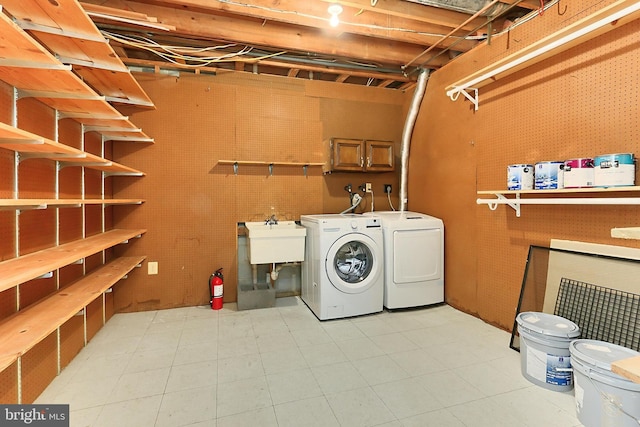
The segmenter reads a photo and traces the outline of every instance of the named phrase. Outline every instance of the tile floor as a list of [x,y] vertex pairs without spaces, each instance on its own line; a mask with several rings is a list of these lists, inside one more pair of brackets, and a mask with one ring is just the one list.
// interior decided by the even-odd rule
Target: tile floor
[[572,393],[553,392],[529,383],[520,375],[520,354],[508,348],[510,334],[445,305],[414,310],[387,312],[355,318],[319,322],[299,298],[278,299],[278,307],[268,309],[236,311],[234,304],[226,304],[224,310],[214,311],[207,306],[115,315],[42,394],[36,403],[69,403],[71,412],[71,426],[143,427],[148,426],[266,426],[378,426],[493,427],[508,426],[572,427],[581,425],[576,418]]

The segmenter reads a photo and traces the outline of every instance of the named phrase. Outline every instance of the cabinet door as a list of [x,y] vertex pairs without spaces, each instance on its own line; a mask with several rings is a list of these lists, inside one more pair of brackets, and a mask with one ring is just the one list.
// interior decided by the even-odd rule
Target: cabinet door
[[367,158],[365,170],[373,172],[380,171],[394,171],[395,167],[394,148],[394,143],[389,141],[378,141],[370,140],[365,142]]
[[333,170],[350,171],[362,171],[364,164],[364,155],[363,150],[364,146],[364,142],[361,140],[334,138],[332,140],[332,152]]

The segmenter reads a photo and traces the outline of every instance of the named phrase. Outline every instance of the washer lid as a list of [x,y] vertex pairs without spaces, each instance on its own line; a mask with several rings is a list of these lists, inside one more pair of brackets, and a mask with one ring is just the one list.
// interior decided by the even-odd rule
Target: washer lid
[[640,353],[631,349],[607,342],[595,340],[580,339],[571,342],[570,346],[571,354],[578,359],[586,364],[605,370],[610,371],[612,362],[640,355]]
[[518,315],[516,319],[518,325],[536,333],[549,336],[565,338],[577,338],[580,334],[579,327],[573,322],[565,318],[547,313],[535,312],[523,312]]

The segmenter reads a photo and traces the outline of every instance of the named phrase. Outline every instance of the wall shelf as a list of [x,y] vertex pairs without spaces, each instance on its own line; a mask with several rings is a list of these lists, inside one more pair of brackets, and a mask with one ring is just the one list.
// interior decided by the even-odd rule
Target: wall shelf
[[53,294],[0,323],[0,371],[6,368],[49,335],[54,332],[68,320],[79,312],[85,314],[84,308],[95,300],[144,261],[145,255],[134,257],[120,257],[100,267],[84,276],[74,283],[59,290]]
[[127,230],[116,229],[72,242],[0,262],[0,292],[41,276],[41,275],[73,263],[79,259],[89,256],[116,245],[127,242],[132,238],[138,237],[145,233],[146,229]]
[[120,205],[138,205],[144,203],[144,200],[134,199],[0,199],[0,209],[46,209],[49,207],[59,208],[66,207],[79,207],[85,205],[103,205],[107,206]]
[[325,163],[303,162],[279,162],[257,161],[224,160],[220,160],[216,163],[219,165],[232,165],[234,169],[234,174],[238,175],[240,165],[263,166],[267,166],[269,171],[269,175],[273,175],[273,170],[274,166],[297,167],[303,167],[303,173],[306,177],[308,167],[322,167]]
[[[58,111],[63,116],[69,117],[82,123],[81,117],[91,117],[95,120],[105,119],[109,120],[121,118],[131,128],[136,128],[111,105],[107,101],[105,96],[98,95],[93,89],[72,71],[70,66],[63,64],[46,49],[16,24],[10,20],[8,16],[0,11],[0,31],[5,41],[0,48],[0,79],[12,86],[17,90],[19,98],[33,97],[50,107]],[[10,5],[3,2],[3,6],[12,12],[25,6],[26,2],[15,2]],[[151,139],[142,133],[141,138]]]
[[144,173],[131,168],[83,151],[15,127],[0,122],[0,147],[15,151],[21,154],[20,161],[35,158],[46,158],[61,162],[61,166],[82,166],[103,171],[110,175],[116,174],[138,176],[143,176]]
[[[504,204],[510,206],[516,213],[519,218],[521,213],[520,208],[523,204],[546,205],[640,205],[640,197],[600,197],[614,193],[621,193],[640,192],[640,186],[625,186],[623,187],[595,188],[584,188],[549,190],[501,190],[477,191],[477,195],[494,195],[495,199],[489,199],[477,198],[476,204],[487,204],[490,210],[496,210],[498,205]],[[574,197],[552,197],[560,195],[567,195],[569,194],[589,194],[593,197],[582,198]],[[521,198],[522,195],[528,196],[533,195],[543,196],[543,198]]]
[[478,107],[478,89],[528,67],[617,28],[640,17],[640,1],[634,0],[620,0],[543,38],[538,41],[479,70],[445,88],[446,94],[452,101],[456,101],[461,94],[472,102],[476,111]]

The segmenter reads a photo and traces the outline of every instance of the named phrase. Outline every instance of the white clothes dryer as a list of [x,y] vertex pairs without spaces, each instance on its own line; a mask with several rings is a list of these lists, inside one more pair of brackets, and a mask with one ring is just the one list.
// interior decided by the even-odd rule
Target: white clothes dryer
[[302,264],[301,298],[320,320],[349,317],[383,311],[383,237],[380,219],[374,216],[365,216],[354,214],[301,215],[301,224],[308,229],[305,244],[305,258]]
[[382,222],[384,241],[385,270],[384,277],[384,307],[391,309],[414,307],[444,302],[444,225],[441,219],[421,213],[402,211],[378,211],[365,213],[365,216],[373,215],[380,218]]

